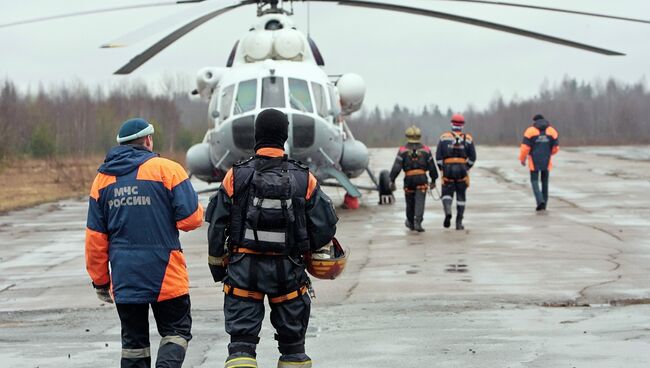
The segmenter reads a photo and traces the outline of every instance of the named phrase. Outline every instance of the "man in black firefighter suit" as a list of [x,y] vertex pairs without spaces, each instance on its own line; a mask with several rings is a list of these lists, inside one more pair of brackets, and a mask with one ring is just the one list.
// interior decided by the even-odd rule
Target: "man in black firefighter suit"
[[[405,175],[404,180],[404,186],[406,205],[406,220],[405,225],[411,230],[421,232],[425,231],[422,225],[426,196],[429,187],[434,188],[436,180],[438,176],[432,154],[430,148],[420,142],[421,136],[421,132],[419,128],[414,125],[406,129],[405,133],[407,140],[407,144],[400,147],[392,168],[390,173],[391,187],[395,187],[394,182],[401,171],[404,170]],[[426,175],[428,171],[431,180],[430,186]]]
[[210,223],[208,232],[209,250],[209,266],[215,282],[224,282],[224,307],[226,332],[232,337],[225,367],[256,367],[256,349],[264,315],[264,295],[268,297],[271,310],[270,319],[276,331],[275,337],[281,355],[277,367],[311,367],[311,360],[305,353],[305,338],[310,312],[309,279],[305,271],[303,253],[321,248],[330,242],[335,235],[337,219],[331,200],[320,188],[315,178],[304,165],[286,158],[283,148],[289,132],[287,116],[278,110],[266,109],[259,114],[255,123],[255,156],[234,166],[225,176],[220,189],[211,199],[205,220]]
[[465,121],[464,117],[460,114],[453,114],[451,122],[451,131],[441,135],[436,152],[436,162],[443,174],[442,183],[442,200],[445,217],[443,225],[446,229],[450,227],[452,215],[452,202],[455,193],[456,195],[457,212],[456,217],[456,230],[463,230],[464,226],[462,222],[464,215],[466,203],[466,191],[469,186],[470,181],[469,176],[469,171],[476,161],[476,153],[472,136],[463,132]]

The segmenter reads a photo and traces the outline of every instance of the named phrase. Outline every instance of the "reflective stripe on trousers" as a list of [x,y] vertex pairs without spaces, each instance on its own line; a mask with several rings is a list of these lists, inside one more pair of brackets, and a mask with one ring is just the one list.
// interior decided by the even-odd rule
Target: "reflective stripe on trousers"
[[131,349],[127,349],[123,348],[122,351],[121,356],[122,358],[131,359],[135,359],[146,358],[151,356],[150,347],[145,347],[147,348]]
[[188,341],[183,338],[184,337],[178,336],[163,336],[160,342],[160,346],[171,343],[178,345],[179,345],[185,349],[189,348],[188,347]]

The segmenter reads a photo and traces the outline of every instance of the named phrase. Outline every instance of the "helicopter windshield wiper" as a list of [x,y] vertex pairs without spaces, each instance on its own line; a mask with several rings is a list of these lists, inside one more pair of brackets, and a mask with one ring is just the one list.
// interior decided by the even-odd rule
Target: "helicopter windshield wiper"
[[235,114],[242,114],[243,112],[243,110],[240,104],[237,100],[235,100],[234,113]]
[[291,93],[289,94],[291,106],[292,107],[302,112],[308,112],[307,109],[302,102],[298,99],[292,94]]

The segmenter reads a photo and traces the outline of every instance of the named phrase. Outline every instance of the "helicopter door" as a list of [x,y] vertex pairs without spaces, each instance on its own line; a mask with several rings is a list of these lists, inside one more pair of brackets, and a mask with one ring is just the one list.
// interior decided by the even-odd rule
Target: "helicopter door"
[[224,88],[220,98],[219,107],[219,116],[222,121],[226,120],[230,115],[230,113],[232,106],[234,90],[235,85],[231,85]]

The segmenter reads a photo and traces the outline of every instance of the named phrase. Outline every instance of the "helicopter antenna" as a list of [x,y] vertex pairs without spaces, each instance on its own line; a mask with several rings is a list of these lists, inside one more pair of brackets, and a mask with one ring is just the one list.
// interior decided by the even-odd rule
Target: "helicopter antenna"
[[307,2],[307,36],[310,37],[310,2]]

